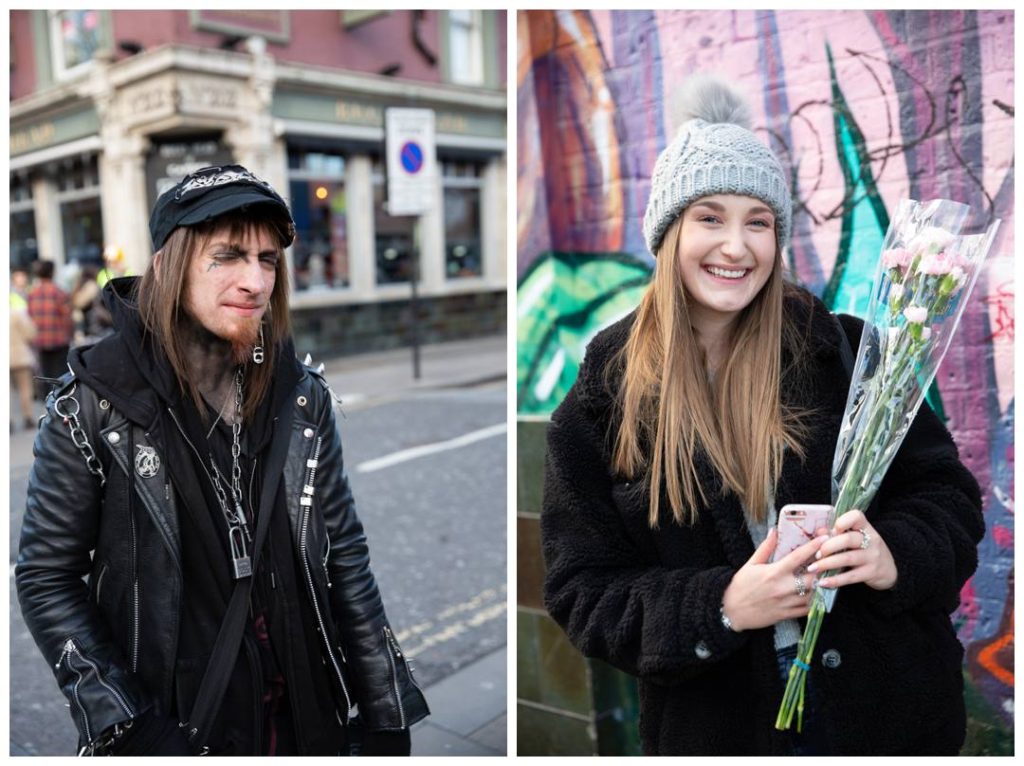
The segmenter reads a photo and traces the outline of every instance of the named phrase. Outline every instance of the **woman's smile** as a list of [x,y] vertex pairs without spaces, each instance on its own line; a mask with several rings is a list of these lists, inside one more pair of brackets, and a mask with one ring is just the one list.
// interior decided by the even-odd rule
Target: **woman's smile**
[[735,284],[743,282],[753,269],[740,269],[715,266],[704,266],[703,269],[706,274],[715,281],[730,284]]

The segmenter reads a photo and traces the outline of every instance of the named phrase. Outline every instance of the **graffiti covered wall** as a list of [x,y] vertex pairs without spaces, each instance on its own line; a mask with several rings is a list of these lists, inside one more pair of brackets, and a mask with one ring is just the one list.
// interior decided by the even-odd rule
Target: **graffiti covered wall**
[[1012,752],[1013,677],[1013,268],[1013,11],[724,11],[567,11],[520,12],[518,23],[518,407],[520,414],[548,414],[572,384],[587,341],[603,327],[633,309],[649,277],[652,261],[642,241],[641,226],[654,160],[675,133],[674,94],[690,72],[713,71],[729,75],[749,97],[755,129],[781,158],[793,181],[794,237],[786,258],[797,278],[836,311],[864,312],[881,240],[898,200],[947,197],[968,203],[983,219],[1002,218],[1002,227],[929,399],[946,419],[965,461],[983,487],[987,528],[977,572],[964,589],[956,621],[967,655],[965,670],[971,725],[966,751],[993,753]]

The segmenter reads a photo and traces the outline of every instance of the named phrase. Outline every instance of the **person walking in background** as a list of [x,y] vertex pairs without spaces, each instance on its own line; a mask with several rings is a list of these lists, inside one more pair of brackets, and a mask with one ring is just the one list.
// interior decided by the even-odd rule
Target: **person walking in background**
[[20,301],[20,307],[27,308],[26,300],[30,286],[30,280],[28,270],[21,266],[12,268],[11,275],[10,290],[12,306],[16,300]]
[[291,213],[277,191],[239,165],[198,170],[159,197],[149,220],[155,254],[145,275],[110,280],[103,292],[117,331],[92,346],[75,348],[42,419],[29,481],[15,582],[25,622],[69,701],[83,752],[98,755],[409,755],[411,726],[430,712],[386,616],[343,460],[332,395],[320,374],[297,361],[290,332],[286,251],[296,235]]
[[41,379],[37,388],[37,398],[44,400],[52,384],[67,371],[67,357],[74,331],[69,296],[54,283],[54,265],[52,261],[41,260],[34,264],[35,281],[28,293],[27,300],[28,314],[36,328],[34,346],[37,352]]
[[[32,342],[36,335],[36,328],[29,316],[25,299],[15,291],[15,282],[12,274],[12,286],[9,312],[10,332],[10,380],[12,388],[18,394],[21,417],[24,428],[31,430],[34,426],[33,394],[32,387],[32,374],[35,363],[32,347]],[[11,422],[11,432],[15,432],[13,412]]]
[[94,272],[97,285],[100,288],[104,287],[110,280],[124,276],[133,276],[132,272],[128,268],[125,260],[124,251],[119,247],[115,245],[108,245],[104,250],[103,255],[104,263],[103,267]]
[[[654,165],[643,233],[656,261],[654,276],[636,311],[597,334],[588,346],[576,382],[550,420],[541,525],[546,570],[545,607],[583,654],[603,660],[639,679],[640,739],[646,755],[956,755],[966,738],[961,646],[950,620],[962,587],[978,565],[977,547],[985,532],[978,482],[961,462],[950,434],[926,403],[921,407],[871,507],[842,514],[833,530],[807,530],[809,540],[776,560],[778,510],[788,504],[830,504],[832,458],[851,380],[842,348],[856,349],[865,324],[851,315],[833,316],[817,297],[783,279],[783,251],[792,229],[790,187],[779,160],[749,129],[749,110],[726,83],[698,77],[684,92],[687,118]],[[844,587],[820,633],[820,652],[809,675],[803,733],[778,730],[774,724],[819,573],[832,571],[822,587]]]
[[71,295],[75,328],[75,344],[95,342],[110,332],[112,327],[110,314],[100,298],[100,287],[97,281],[99,270],[95,265],[88,264],[82,267]]

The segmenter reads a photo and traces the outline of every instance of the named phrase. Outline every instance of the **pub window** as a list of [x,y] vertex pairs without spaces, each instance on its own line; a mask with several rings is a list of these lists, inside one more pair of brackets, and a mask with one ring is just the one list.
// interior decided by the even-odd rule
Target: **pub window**
[[445,271],[447,279],[482,276],[481,215],[482,166],[478,163],[468,162],[444,161],[442,167],[444,209]]
[[413,234],[415,218],[408,216],[392,216],[387,213],[385,204],[386,196],[386,177],[382,158],[377,154],[373,159],[372,174],[376,268],[376,283],[380,285],[407,282],[411,280],[413,264],[412,258],[414,241]]
[[10,266],[26,268],[39,257],[31,183],[29,178],[15,173],[11,178],[10,189]]
[[57,187],[56,198],[59,205],[65,262],[72,263],[103,265],[102,253],[104,248],[97,155],[90,155],[85,157],[70,157],[57,161],[51,171],[56,175]]
[[71,76],[90,64],[103,44],[102,12],[97,10],[56,10],[48,12],[50,16],[51,49],[54,59],[54,70],[58,78]]
[[346,158],[343,154],[290,147],[288,153],[290,202],[296,226],[296,238],[292,248],[295,290],[349,287],[350,281],[349,256],[349,234],[346,189]]

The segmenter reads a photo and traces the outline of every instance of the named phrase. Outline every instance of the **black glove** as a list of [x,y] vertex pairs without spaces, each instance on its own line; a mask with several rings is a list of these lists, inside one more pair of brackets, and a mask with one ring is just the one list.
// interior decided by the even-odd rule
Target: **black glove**
[[194,754],[185,735],[184,730],[178,726],[178,722],[170,718],[161,717],[150,711],[137,718],[112,747],[114,755],[121,756],[152,755],[176,755],[189,756]]
[[397,731],[364,731],[363,740],[360,756],[409,756],[411,752],[411,738],[409,729],[404,729]]

